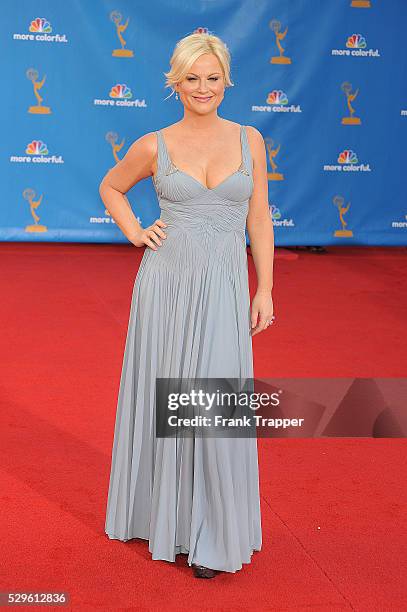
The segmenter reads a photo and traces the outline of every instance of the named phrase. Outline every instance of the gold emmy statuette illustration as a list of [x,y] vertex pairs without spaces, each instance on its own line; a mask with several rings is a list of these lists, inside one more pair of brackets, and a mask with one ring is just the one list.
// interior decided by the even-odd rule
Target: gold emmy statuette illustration
[[118,134],[114,132],[108,132],[105,137],[106,141],[110,144],[112,149],[112,153],[116,163],[117,163],[121,160],[120,159],[117,154],[122,148],[124,144],[125,140],[124,138],[121,143],[117,145],[118,135]]
[[370,0],[351,0],[351,7],[358,8],[371,8],[371,4]]
[[342,91],[345,93],[348,108],[350,116],[346,117],[343,117],[341,123],[344,125],[361,125],[361,118],[354,116],[355,110],[351,104],[357,96],[359,92],[359,88],[352,94],[352,85],[348,82],[344,82],[341,86]]
[[353,233],[352,230],[346,229],[347,223],[344,218],[344,216],[348,211],[350,207],[350,202],[345,208],[344,203],[344,197],[337,195],[333,199],[333,204],[337,207],[342,228],[341,230],[337,230],[333,233],[335,237],[353,237]]
[[288,27],[286,27],[285,31],[281,33],[281,23],[277,20],[272,19],[269,24],[270,29],[274,32],[277,46],[279,50],[280,55],[271,57],[270,63],[275,64],[291,64],[291,59],[283,55],[285,51],[281,44],[281,39],[282,41],[285,37],[288,31]]
[[122,35],[122,34],[127,28],[129,23],[129,19],[128,17],[125,24],[121,24],[122,18],[121,12],[116,11],[112,11],[110,14],[110,18],[112,22],[116,25],[116,32],[119,39],[121,45],[121,49],[114,49],[112,52],[112,56],[117,57],[133,57],[134,55],[133,51],[129,49],[124,48],[127,44]]
[[31,68],[26,71],[26,75],[28,79],[33,83],[34,93],[37,99],[37,106],[30,106],[28,110],[29,113],[38,114],[50,114],[51,110],[50,107],[44,106],[42,104],[43,99],[40,94],[39,91],[43,86],[47,77],[44,74],[42,81],[38,82],[38,70]]
[[34,225],[28,225],[24,228],[26,232],[36,233],[40,233],[47,232],[48,228],[44,225],[39,224],[40,217],[36,214],[35,210],[38,208],[42,201],[43,196],[41,194],[40,199],[34,200],[35,194],[35,190],[28,188],[23,191],[23,198],[29,202],[31,214],[34,220]]
[[277,181],[284,180],[284,175],[281,173],[276,171],[277,169],[277,165],[274,160],[280,150],[280,145],[276,148],[274,148],[274,141],[270,138],[264,138],[265,142],[269,160],[271,168],[272,168],[272,172],[268,172],[267,175],[268,180],[272,180]]

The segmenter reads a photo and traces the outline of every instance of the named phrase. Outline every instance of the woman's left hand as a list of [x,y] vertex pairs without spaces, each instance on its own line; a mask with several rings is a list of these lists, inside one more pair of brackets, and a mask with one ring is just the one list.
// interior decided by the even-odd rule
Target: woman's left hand
[[250,334],[252,336],[268,328],[272,323],[274,318],[273,314],[274,310],[273,302],[271,292],[265,292],[257,291],[253,299],[251,309],[251,326]]

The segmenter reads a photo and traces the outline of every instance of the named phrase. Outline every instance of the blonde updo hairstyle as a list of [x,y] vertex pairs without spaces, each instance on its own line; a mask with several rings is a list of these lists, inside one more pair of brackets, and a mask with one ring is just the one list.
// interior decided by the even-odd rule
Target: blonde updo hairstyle
[[166,99],[175,93],[174,85],[183,80],[190,70],[194,62],[203,54],[209,53],[215,55],[218,59],[223,72],[225,87],[230,87],[235,85],[230,78],[230,67],[231,57],[227,45],[218,37],[214,35],[206,33],[193,33],[179,40],[176,45],[170,60],[171,69],[164,74],[166,77],[165,87],[170,87],[174,90]]

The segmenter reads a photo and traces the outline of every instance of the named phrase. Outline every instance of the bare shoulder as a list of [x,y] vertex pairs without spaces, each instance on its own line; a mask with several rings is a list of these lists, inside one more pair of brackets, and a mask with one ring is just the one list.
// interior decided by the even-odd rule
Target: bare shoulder
[[145,165],[149,161],[153,160],[157,153],[157,137],[155,132],[150,132],[142,135],[133,141],[128,147],[125,156],[119,163],[131,164],[143,162],[142,165]]
[[157,139],[156,132],[152,131],[142,135],[134,141],[133,141],[128,150],[128,152],[133,152],[137,154],[144,154],[150,156],[154,156],[157,150]]
[[250,125],[245,126],[250,146],[254,148],[260,148],[264,146],[264,139],[260,131],[255,127]]
[[155,166],[154,165],[157,155],[158,150],[157,135],[155,131],[151,131],[142,135],[131,144],[126,155],[127,159],[130,163],[137,164],[138,167],[143,168],[145,175],[151,174],[154,170]]

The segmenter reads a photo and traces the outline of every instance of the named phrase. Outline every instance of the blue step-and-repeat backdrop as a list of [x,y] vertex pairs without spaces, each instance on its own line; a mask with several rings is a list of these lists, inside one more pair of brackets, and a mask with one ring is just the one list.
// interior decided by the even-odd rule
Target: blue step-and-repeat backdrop
[[[232,55],[231,76],[235,86],[226,90],[218,115],[240,123],[257,127],[264,137],[268,159],[269,209],[273,219],[276,245],[405,245],[407,229],[407,105],[406,52],[407,0],[151,0],[145,3],[134,0],[6,0],[2,3],[1,70],[4,88],[0,103],[3,122],[1,176],[4,189],[1,201],[0,236],[3,241],[128,242],[102,203],[98,189],[105,172],[122,158],[133,141],[145,133],[164,127],[182,118],[182,106],[164,85],[164,72],[169,69],[169,59],[177,40],[195,31],[208,31],[224,39]],[[138,220],[146,228],[160,213],[151,178],[137,183],[127,194]]]

